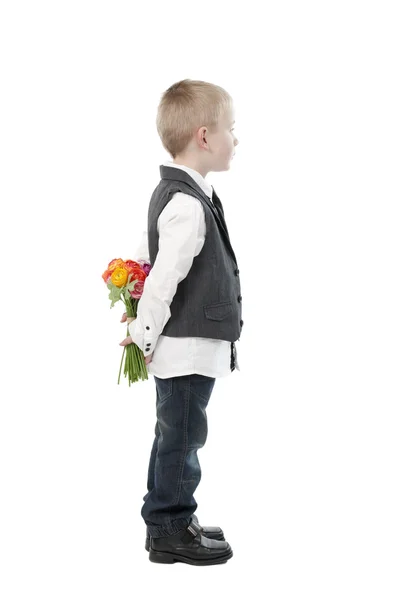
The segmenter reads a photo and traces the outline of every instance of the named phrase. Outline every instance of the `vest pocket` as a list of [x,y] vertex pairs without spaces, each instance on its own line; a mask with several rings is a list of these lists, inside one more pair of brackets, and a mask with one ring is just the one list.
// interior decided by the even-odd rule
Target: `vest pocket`
[[204,311],[206,318],[212,320],[221,321],[222,320],[232,313],[232,302],[220,302],[222,303],[209,304],[204,306]]

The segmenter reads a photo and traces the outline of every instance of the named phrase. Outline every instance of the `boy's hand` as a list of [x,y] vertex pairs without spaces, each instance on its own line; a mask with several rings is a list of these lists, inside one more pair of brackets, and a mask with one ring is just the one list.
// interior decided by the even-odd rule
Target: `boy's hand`
[[[128,345],[129,344],[134,343],[132,338],[133,337],[129,336],[123,340],[119,345],[124,346]],[[122,316],[121,322],[125,322],[127,321],[129,323],[133,321],[137,317],[129,317],[128,319],[125,311]],[[145,362],[146,365],[150,363],[152,361],[152,357],[153,353],[152,353],[144,358]]]

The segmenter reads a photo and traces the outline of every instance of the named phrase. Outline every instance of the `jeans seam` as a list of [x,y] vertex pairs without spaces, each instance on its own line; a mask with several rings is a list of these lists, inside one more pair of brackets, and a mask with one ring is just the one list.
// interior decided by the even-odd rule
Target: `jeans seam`
[[[171,509],[170,509],[166,517],[166,523],[169,529],[173,531],[173,533],[177,533],[178,529],[176,531],[176,526],[172,526],[171,513]],[[168,393],[167,397],[162,400],[162,402],[167,400],[167,399],[173,395],[173,379],[169,377],[170,386],[170,390]],[[164,532],[167,529],[163,529]]]
[[188,379],[188,392],[187,399],[185,399],[184,408],[183,432],[184,438],[184,447],[182,455],[182,459],[179,466],[179,472],[175,497],[173,503],[173,505],[179,504],[178,503],[181,493],[182,482],[183,478],[184,464],[186,460],[188,448],[188,433],[187,429],[188,421],[190,399],[191,389],[191,379],[189,375]]

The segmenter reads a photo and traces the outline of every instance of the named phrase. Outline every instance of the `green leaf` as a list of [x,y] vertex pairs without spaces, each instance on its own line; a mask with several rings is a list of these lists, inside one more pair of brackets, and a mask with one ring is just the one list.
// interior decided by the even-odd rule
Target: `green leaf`
[[108,296],[111,301],[111,308],[113,307],[115,303],[121,299],[121,294],[122,288],[118,288],[118,287],[111,283],[108,283],[107,286],[109,288],[110,292],[109,296]]
[[124,295],[125,299],[127,299],[131,296],[129,292],[130,291],[134,291],[135,284],[140,280],[134,280],[125,286],[124,287]]

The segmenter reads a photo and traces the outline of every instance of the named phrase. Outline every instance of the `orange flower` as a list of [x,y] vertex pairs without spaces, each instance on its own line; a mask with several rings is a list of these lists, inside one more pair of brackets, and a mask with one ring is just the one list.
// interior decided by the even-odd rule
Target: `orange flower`
[[118,267],[124,267],[125,265],[125,261],[122,261],[124,260],[120,258],[118,259],[114,259],[110,262],[108,266],[108,270],[112,272],[113,271]]
[[110,278],[112,274],[112,272],[111,271],[107,269],[102,275],[102,277],[105,283],[108,283],[108,281]]

